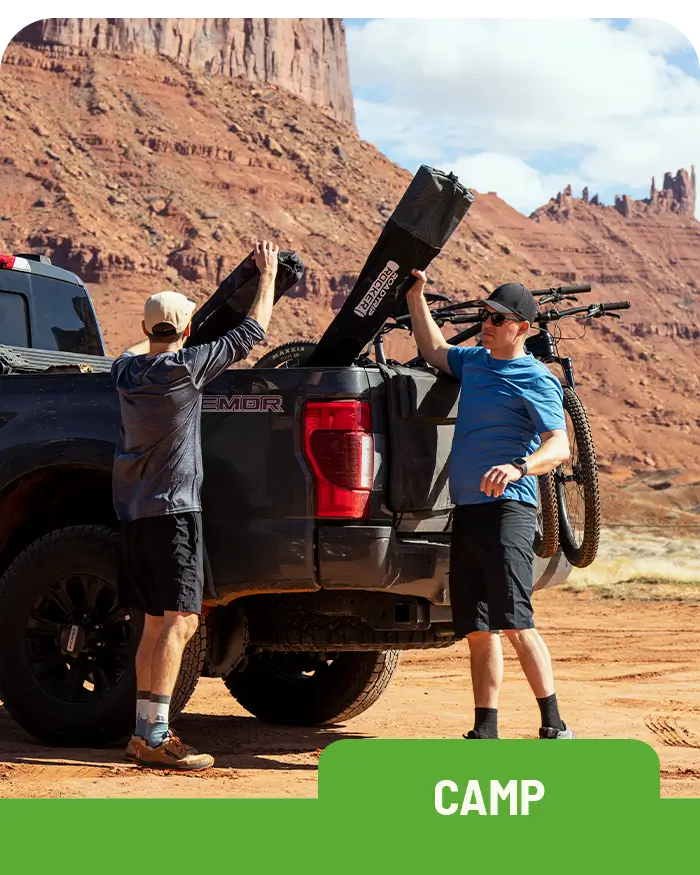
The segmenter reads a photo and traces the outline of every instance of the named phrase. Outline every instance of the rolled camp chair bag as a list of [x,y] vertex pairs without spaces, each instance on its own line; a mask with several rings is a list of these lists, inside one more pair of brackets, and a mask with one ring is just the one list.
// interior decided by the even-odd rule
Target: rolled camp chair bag
[[307,361],[306,366],[339,366],[350,365],[377,333],[400,302],[416,279],[410,275],[413,268],[424,270],[441,250],[455,230],[473,202],[473,193],[459,182],[455,175],[422,165],[414,177],[381,233],[348,297]]
[[[260,275],[252,253],[223,280],[216,291],[193,316],[191,334],[184,346],[189,346],[211,342],[239,325],[248,315],[257,294]],[[281,250],[279,254],[274,299],[275,303],[300,280],[304,272],[304,264],[295,251]]]

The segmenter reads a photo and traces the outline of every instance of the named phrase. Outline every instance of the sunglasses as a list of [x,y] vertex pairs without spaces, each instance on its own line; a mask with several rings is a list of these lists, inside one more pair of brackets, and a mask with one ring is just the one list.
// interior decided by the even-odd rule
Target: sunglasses
[[488,311],[484,309],[478,311],[479,322],[484,323],[490,320],[495,327],[501,327],[505,322],[510,321],[519,322],[524,321],[515,316],[511,316],[501,313]]

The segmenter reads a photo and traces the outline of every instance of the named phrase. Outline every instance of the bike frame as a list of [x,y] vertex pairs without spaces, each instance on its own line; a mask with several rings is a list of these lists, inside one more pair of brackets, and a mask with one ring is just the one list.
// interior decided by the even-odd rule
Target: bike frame
[[545,363],[556,363],[562,368],[565,384],[568,388],[576,389],[573,367],[573,361],[571,357],[561,357],[557,355],[552,334],[549,328],[549,323],[540,324],[537,334],[531,336],[526,340],[525,348],[539,360]]

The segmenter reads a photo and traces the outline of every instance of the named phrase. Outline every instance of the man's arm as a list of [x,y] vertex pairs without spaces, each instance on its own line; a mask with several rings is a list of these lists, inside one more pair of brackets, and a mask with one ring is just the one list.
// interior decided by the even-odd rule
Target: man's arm
[[211,343],[193,346],[186,350],[186,356],[194,384],[199,388],[215,379],[234,363],[246,357],[254,346],[263,340],[271,317],[274,300],[275,281],[277,273],[279,248],[273,243],[264,240],[256,243],[254,257],[260,273],[258,292],[246,319],[238,326]]
[[412,329],[415,336],[417,346],[421,354],[430,365],[448,374],[452,374],[448,361],[448,354],[452,347],[446,341],[437,325],[431,316],[424,294],[427,278],[423,271],[413,270],[412,274],[416,277],[416,281],[408,292],[407,300],[411,321]]
[[262,327],[263,331],[267,331],[271,317],[274,303],[275,284],[278,267],[278,261],[279,249],[274,243],[263,240],[255,243],[254,258],[260,272],[258,292],[248,316],[253,319]]
[[[544,432],[540,435],[541,445],[535,452],[525,458],[527,463],[527,476],[537,476],[549,473],[569,458],[570,454],[568,437],[566,431],[557,429],[548,432]],[[510,464],[506,464],[490,468],[482,479],[480,490],[488,496],[500,497],[509,483],[521,479],[522,475],[521,470]]]

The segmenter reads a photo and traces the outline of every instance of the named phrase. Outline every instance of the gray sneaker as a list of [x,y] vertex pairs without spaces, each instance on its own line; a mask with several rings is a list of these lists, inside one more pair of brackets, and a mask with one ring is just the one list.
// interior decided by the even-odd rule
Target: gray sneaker
[[574,739],[575,736],[572,730],[564,724],[564,729],[558,729],[550,727],[541,727],[539,731],[539,739]]

